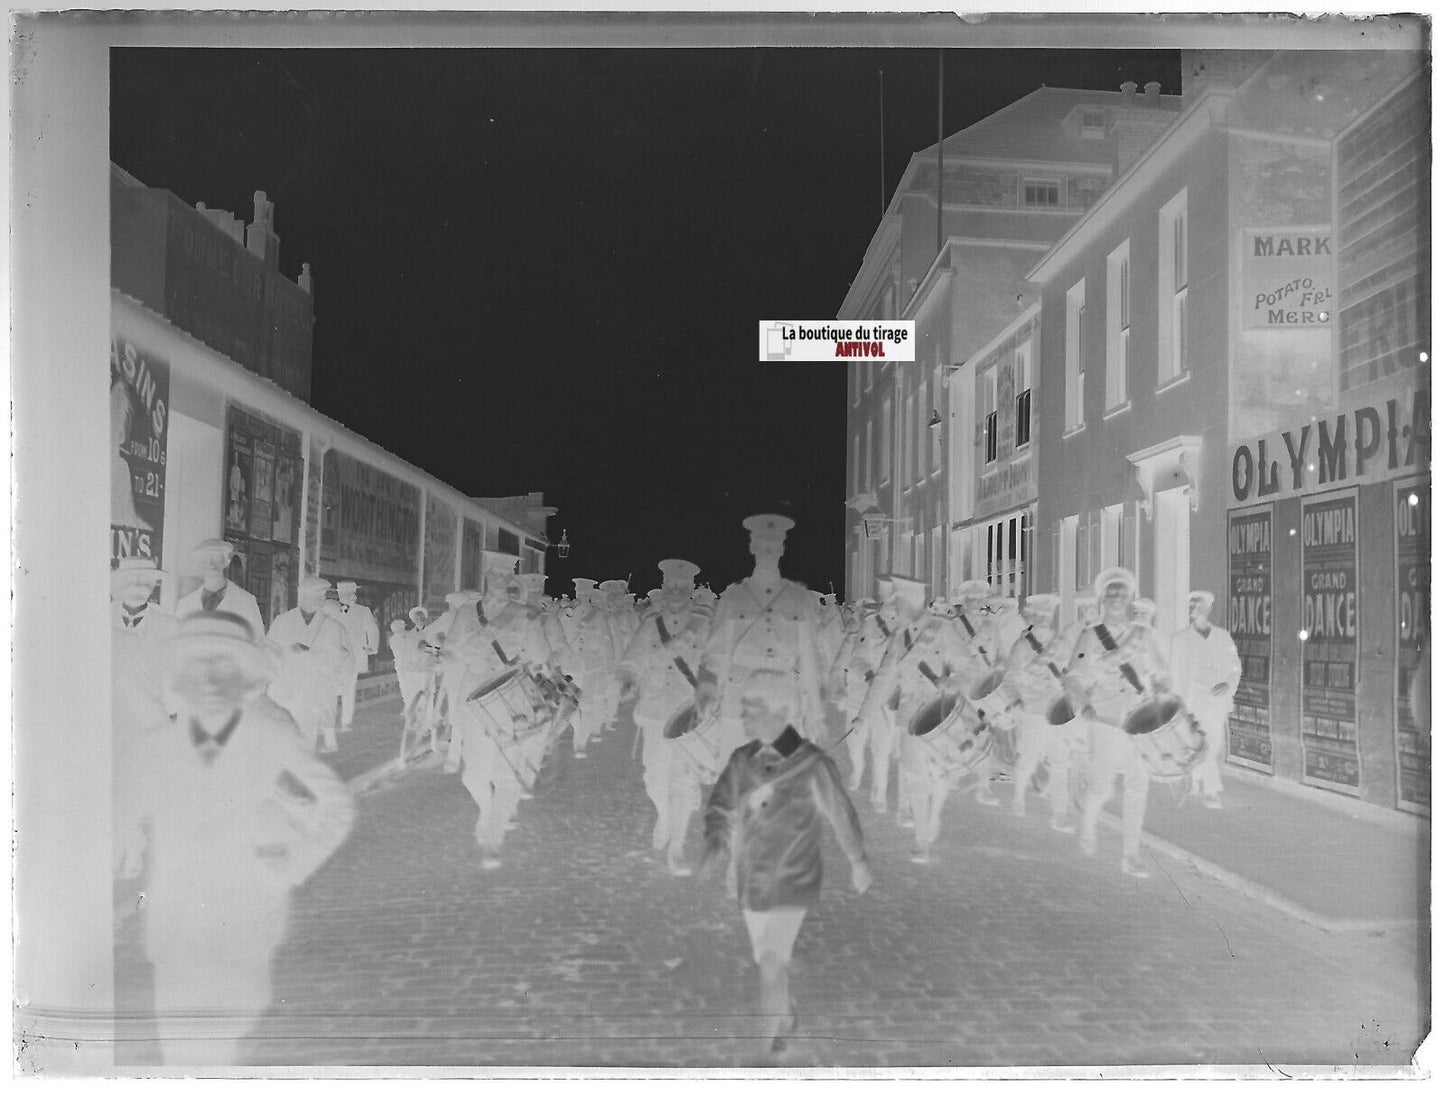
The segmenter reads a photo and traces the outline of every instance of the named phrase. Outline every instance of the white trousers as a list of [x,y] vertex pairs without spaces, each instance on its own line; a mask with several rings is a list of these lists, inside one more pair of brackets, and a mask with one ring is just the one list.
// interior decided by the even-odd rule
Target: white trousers
[[1048,792],[1054,818],[1059,821],[1066,817],[1069,809],[1068,790],[1072,740],[1069,732],[1050,724],[1044,715],[1027,711],[1019,713],[1017,737],[1018,758],[1013,776],[1014,786],[1013,800],[1016,808],[1024,804],[1028,787],[1040,764],[1047,763],[1049,767]]
[[1233,704],[1232,696],[1219,697],[1207,697],[1193,702],[1189,709],[1200,725],[1205,737],[1204,757],[1192,773],[1192,786],[1206,795],[1218,795],[1222,790],[1221,767],[1226,745],[1228,716]]
[[1104,806],[1114,796],[1117,777],[1123,776],[1123,854],[1128,857],[1136,856],[1139,851],[1149,788],[1149,778],[1141,756],[1123,729],[1095,720],[1089,728],[1090,744],[1089,776],[1082,821],[1081,839],[1088,842],[1094,840],[1098,820]]

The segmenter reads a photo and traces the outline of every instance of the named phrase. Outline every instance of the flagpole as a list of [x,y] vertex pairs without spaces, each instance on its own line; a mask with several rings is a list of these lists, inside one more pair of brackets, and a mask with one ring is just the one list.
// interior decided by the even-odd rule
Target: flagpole
[[938,54],[938,125],[937,148],[937,251],[941,253],[943,245],[943,154],[942,150],[943,132],[943,68],[944,50],[940,48]]
[[883,85],[883,70],[879,69],[878,73],[879,89],[879,134],[880,156],[880,221],[886,213],[886,165],[885,155]]

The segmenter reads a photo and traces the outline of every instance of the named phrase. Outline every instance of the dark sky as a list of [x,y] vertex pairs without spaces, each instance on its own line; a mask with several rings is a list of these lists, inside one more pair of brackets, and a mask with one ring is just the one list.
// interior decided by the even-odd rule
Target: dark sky
[[[548,569],[561,578],[634,576],[635,592],[657,585],[658,558],[690,557],[717,590],[750,569],[741,517],[764,510],[795,517],[783,572],[819,589],[844,585],[846,370],[842,365],[757,363],[757,320],[835,317],[880,217],[878,70],[884,71],[885,179],[890,198],[912,153],[934,143],[937,127],[937,51],[905,49],[565,50],[262,50],[112,49],[111,159],[145,183],[251,220],[253,190],[275,201],[282,271],[293,278],[305,260],[315,276],[314,406],[471,496],[545,491],[554,539],[566,526],[574,552]],[[952,134],[1042,85],[1116,90],[1128,78],[1179,93],[1178,51],[947,50],[943,129]]]

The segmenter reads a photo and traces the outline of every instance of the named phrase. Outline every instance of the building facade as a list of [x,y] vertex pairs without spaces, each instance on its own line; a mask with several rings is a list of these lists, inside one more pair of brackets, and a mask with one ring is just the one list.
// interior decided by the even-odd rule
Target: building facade
[[1031,272],[1040,290],[1039,586],[1070,595],[1108,564],[1129,565],[1158,607],[1157,627],[1165,634],[1185,625],[1187,591],[1201,587],[1217,593],[1216,623],[1231,630],[1245,673],[1230,720],[1227,759],[1237,766],[1401,810],[1428,811],[1428,734],[1410,697],[1429,637],[1428,108],[1422,56],[1406,53],[1185,54],[1186,90],[1180,116]]
[[1032,563],[1021,552],[1019,514],[1003,516],[1004,537],[1014,528],[1014,555],[989,556],[990,528],[975,507],[976,479],[987,470],[978,463],[980,406],[975,367],[964,367],[1036,302],[1027,272],[1178,110],[1178,98],[1160,95],[1157,84],[1136,97],[1132,83],[1121,93],[1044,88],[913,157],[838,315],[842,319],[914,319],[917,327],[914,363],[853,364],[848,385],[849,506],[848,587],[850,597],[878,595],[880,580],[893,573],[922,580],[935,595],[976,573],[1015,593],[1029,587]]
[[[300,393],[310,391],[310,273],[288,289],[257,290],[258,258],[243,245],[240,228],[213,231],[217,219],[234,224],[229,215],[189,209],[171,194],[144,188],[113,168],[113,225],[111,325],[112,489],[112,556],[145,555],[168,572],[159,596],[167,609],[200,582],[184,572],[188,550],[199,540],[222,536],[236,547],[230,577],[255,595],[265,624],[295,604],[298,579],[307,575],[358,583],[358,598],[373,610],[382,631],[419,602],[439,608],[447,591],[480,585],[482,549],[517,555],[526,569],[545,570],[546,530],[526,508],[500,511],[474,500],[309,407]],[[253,330],[278,329],[292,323],[306,332],[306,343],[237,360],[221,347],[251,346]],[[270,206],[258,195],[258,210],[264,209],[270,275],[276,279],[278,241],[270,228]],[[372,657],[373,689],[391,684],[389,652]],[[220,317],[243,316],[246,338],[230,338]],[[198,319],[205,309],[173,303],[199,297],[212,318]],[[307,297],[304,309],[289,300],[292,289]],[[227,302],[222,286],[231,285],[236,299]],[[528,497],[545,513],[540,494]],[[199,276],[204,293],[189,285]],[[159,242],[146,233],[164,230]],[[183,242],[205,239],[206,247]]]

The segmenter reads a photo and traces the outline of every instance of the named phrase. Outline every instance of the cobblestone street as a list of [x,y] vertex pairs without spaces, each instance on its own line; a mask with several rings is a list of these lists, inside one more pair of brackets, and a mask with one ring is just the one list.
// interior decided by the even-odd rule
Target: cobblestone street
[[[247,1066],[656,1067],[963,1067],[1230,1064],[1289,1070],[1298,1064],[1404,1064],[1422,1035],[1414,952],[1404,936],[1336,936],[1286,918],[1168,860],[1154,857],[1147,881],[1119,873],[1117,834],[1105,827],[1097,859],[1081,858],[1072,838],[1051,831],[1040,799],[1024,820],[959,793],[949,800],[939,854],[927,868],[908,863],[909,834],[863,805],[861,813],[877,881],[863,897],[852,893],[841,853],[830,843],[822,904],[805,922],[794,957],[799,1027],[786,1052],[774,1056],[753,1025],[755,978],[742,919],[716,878],[672,878],[650,846],[652,818],[632,756],[633,728],[626,722],[576,761],[564,747],[548,784],[523,805],[500,870],[483,873],[472,832],[476,809],[457,778],[425,762],[363,794],[357,826],[342,850],[297,894],[292,934],[276,957],[276,1000],[246,1049]],[[367,721],[390,719],[389,706],[368,712]],[[694,862],[700,850],[700,823],[689,842]]]

